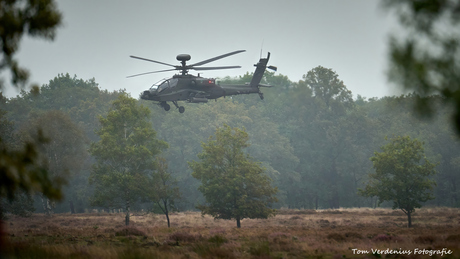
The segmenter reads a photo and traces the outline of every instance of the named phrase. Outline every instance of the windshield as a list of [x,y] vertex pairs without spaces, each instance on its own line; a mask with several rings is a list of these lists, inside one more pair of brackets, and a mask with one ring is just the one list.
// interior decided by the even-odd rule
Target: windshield
[[158,90],[158,92],[162,91],[163,90],[167,87],[168,87],[168,80],[163,79],[159,81],[152,85],[150,89],[153,90]]
[[177,85],[178,81],[178,79],[174,78],[173,79],[163,80],[162,80],[158,82],[153,85],[152,85],[151,89],[156,90],[159,92],[160,92],[169,87],[173,88]]
[[169,88],[169,80],[167,80],[165,81],[158,86],[158,92],[160,92],[167,88],[168,86]]

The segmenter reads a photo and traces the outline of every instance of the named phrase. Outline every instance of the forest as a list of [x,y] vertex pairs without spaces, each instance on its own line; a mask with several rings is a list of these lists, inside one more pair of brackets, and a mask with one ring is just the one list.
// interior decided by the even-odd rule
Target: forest
[[[297,82],[290,81],[285,75],[266,72],[262,83],[275,86],[264,91],[265,99],[261,100],[257,95],[241,95],[201,104],[186,104],[186,112],[182,114],[174,109],[167,112],[151,102],[131,96],[136,105],[147,108],[148,119],[161,146],[155,155],[162,158],[171,177],[171,183],[178,192],[173,203],[168,205],[172,211],[196,210],[205,201],[199,190],[200,182],[193,177],[189,162],[198,160],[197,156],[202,150],[202,145],[217,129],[225,125],[246,130],[250,144],[245,150],[254,160],[260,162],[266,174],[277,189],[275,208],[304,209],[328,209],[364,207],[377,207],[377,198],[359,196],[358,190],[364,187],[374,169],[370,159],[391,137],[406,136],[421,141],[428,159],[435,164],[437,173],[430,178],[437,183],[433,190],[434,199],[427,202],[423,206],[459,207],[460,162],[458,137],[451,123],[452,107],[442,104],[442,96],[431,96],[428,101],[435,106],[435,114],[430,119],[416,116],[413,108],[419,96],[412,94],[379,98],[368,98],[353,94],[333,69],[319,66],[310,70]],[[5,142],[12,146],[19,146],[36,135],[36,129],[40,128],[49,140],[47,152],[42,152],[50,162],[50,175],[65,180],[62,200],[52,205],[43,195],[35,194],[32,201],[26,202],[29,211],[63,213],[77,213],[90,212],[94,209],[112,211],[125,208],[119,201],[115,200],[109,204],[98,202],[98,194],[102,192],[97,177],[91,177],[96,161],[93,145],[100,140],[101,118],[105,118],[121,94],[129,97],[124,88],[113,92],[101,89],[95,79],[83,79],[67,74],[60,74],[38,89],[22,92],[15,98],[1,97],[0,108],[1,131]],[[155,201],[139,197],[132,197],[131,210],[161,212],[161,207]],[[218,79],[219,83],[243,83],[251,81],[252,73],[234,78],[228,77]],[[15,210],[2,201],[7,211]],[[391,203],[383,203],[382,206],[391,207]]]

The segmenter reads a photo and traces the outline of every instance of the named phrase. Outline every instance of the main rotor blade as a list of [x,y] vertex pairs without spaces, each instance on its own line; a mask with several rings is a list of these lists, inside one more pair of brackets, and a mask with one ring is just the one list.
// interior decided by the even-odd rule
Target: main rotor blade
[[240,50],[236,51],[225,54],[209,59],[203,61],[190,65],[189,66],[189,67],[196,66],[200,66],[217,60],[223,58],[236,54],[247,51],[245,50]]
[[143,75],[162,72],[173,71],[177,69],[168,69],[166,70],[155,71],[138,74],[132,75],[131,76],[127,76],[127,78],[129,78]]
[[131,56],[129,57],[134,58],[142,60],[156,63],[169,66],[173,67],[177,67],[175,66],[170,64],[157,61],[153,60],[140,57],[135,56]]
[[241,66],[222,66],[218,67],[189,67],[189,69],[200,70],[211,70],[228,69],[241,68]]

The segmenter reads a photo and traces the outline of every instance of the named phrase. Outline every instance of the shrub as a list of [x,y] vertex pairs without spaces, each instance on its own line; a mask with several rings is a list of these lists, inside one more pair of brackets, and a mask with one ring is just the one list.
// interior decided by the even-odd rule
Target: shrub
[[380,234],[373,238],[373,241],[380,242],[397,242],[402,240],[400,238],[396,236],[383,234]]
[[330,239],[334,240],[338,242],[342,242],[345,241],[345,237],[342,234],[338,233],[331,233],[327,235],[327,238]]
[[208,232],[212,235],[224,235],[226,234],[226,230],[222,228],[216,228],[218,229],[213,229]]
[[142,231],[137,228],[131,226],[127,226],[119,229],[115,232],[115,236],[139,236],[146,237],[147,235]]
[[269,256],[270,254],[270,245],[268,241],[263,241],[255,243],[254,244],[253,242],[249,248],[249,253],[254,256]]
[[289,233],[279,232],[275,232],[271,234],[270,233],[269,238],[275,239],[284,238],[288,238],[292,235]]
[[345,237],[350,238],[358,239],[362,239],[363,237],[360,233],[352,232],[347,232],[346,234],[345,232]]
[[307,215],[316,214],[317,212],[316,210],[308,209],[297,210],[293,209],[282,209],[277,211],[277,215]]
[[[201,259],[202,258],[229,258],[227,259],[237,258],[233,253],[231,250],[225,249],[220,247],[216,247],[216,245],[214,244],[203,243],[199,242],[192,245],[192,251],[199,255]],[[189,257],[185,257],[185,256],[182,258],[191,258]]]
[[216,244],[219,246],[223,244],[223,243],[227,243],[228,241],[228,239],[221,235],[217,234],[213,236],[211,236],[208,240],[208,242]]
[[449,235],[446,239],[446,241],[451,242],[460,242],[460,234],[456,234],[454,235]]
[[193,242],[201,239],[201,236],[199,235],[194,235],[189,233],[183,232],[176,232],[170,235],[169,234],[169,239],[178,242]]
[[433,244],[435,242],[436,238],[434,236],[428,235],[430,236],[426,235],[424,236],[420,236],[415,238],[414,241],[414,242],[424,244]]
[[342,214],[344,213],[338,210],[325,210],[320,213],[327,214]]
[[321,219],[317,221],[321,227],[328,227],[330,224],[331,223],[327,220],[326,220]]

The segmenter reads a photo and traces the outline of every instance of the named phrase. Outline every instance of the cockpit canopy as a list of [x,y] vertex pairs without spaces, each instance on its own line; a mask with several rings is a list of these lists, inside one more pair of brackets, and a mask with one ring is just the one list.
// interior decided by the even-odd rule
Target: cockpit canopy
[[174,78],[172,78],[170,79],[162,80],[154,84],[150,89],[152,90],[156,90],[157,92],[161,92],[165,89],[169,87],[176,87],[177,83],[178,83],[178,79]]

